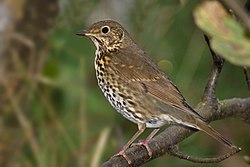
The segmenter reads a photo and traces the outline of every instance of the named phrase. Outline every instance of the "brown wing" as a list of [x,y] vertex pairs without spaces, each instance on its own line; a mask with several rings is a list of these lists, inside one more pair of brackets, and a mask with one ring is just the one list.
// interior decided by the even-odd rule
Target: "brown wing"
[[183,97],[177,88],[165,75],[149,57],[143,51],[139,49],[132,53],[128,53],[129,49],[125,49],[117,53],[112,55],[112,61],[111,68],[115,68],[115,69],[119,74],[121,79],[128,83],[132,87],[137,87],[138,91],[143,92],[148,95],[157,100],[162,104],[173,107],[181,111],[185,110],[188,113],[203,120],[205,120],[188,105]]

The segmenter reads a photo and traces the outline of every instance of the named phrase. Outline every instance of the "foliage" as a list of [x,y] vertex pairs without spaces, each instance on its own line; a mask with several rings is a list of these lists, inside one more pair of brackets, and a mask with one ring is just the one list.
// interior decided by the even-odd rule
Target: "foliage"
[[202,3],[195,12],[195,16],[196,20],[198,26],[212,37],[212,45],[213,49],[231,63],[242,66],[250,66],[250,41],[246,35],[243,27],[233,18],[228,14],[220,3],[215,1],[206,2]]

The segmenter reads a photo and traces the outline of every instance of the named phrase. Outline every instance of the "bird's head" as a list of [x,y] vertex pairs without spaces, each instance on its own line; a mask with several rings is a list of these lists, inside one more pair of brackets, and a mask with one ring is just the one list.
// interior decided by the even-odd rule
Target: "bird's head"
[[85,30],[82,30],[76,33],[78,35],[82,36],[86,36],[90,38],[93,42],[95,45],[97,49],[102,49],[106,50],[110,52],[118,50],[120,48],[125,46],[127,42],[125,41],[130,40],[130,38],[128,34],[124,28],[117,22],[112,20],[104,20],[94,23],[89,29]]

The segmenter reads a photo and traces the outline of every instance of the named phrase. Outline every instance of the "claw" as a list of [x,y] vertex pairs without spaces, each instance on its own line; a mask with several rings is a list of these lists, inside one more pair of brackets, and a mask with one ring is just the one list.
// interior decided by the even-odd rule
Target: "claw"
[[132,146],[144,146],[147,150],[148,154],[150,158],[149,159],[153,158],[152,157],[152,152],[148,144],[148,141],[146,140],[141,140],[137,143],[133,143]]
[[112,156],[110,159],[118,156],[122,156],[128,163],[129,165],[133,163],[132,162],[127,156],[125,152],[126,151],[122,149],[120,152]]
[[155,129],[151,132],[151,133],[145,140],[141,140],[137,143],[132,144],[132,146],[138,145],[142,145],[147,149],[149,157],[151,157],[149,159],[153,158],[152,157],[152,152],[148,144],[149,142],[153,137],[159,130],[159,128]]
[[143,133],[146,128],[146,124],[144,124],[140,123],[139,125],[138,123],[138,130],[133,136],[127,143],[120,152],[112,156],[111,158],[118,156],[123,156],[128,163],[129,164],[133,163],[132,162],[127,156],[125,153],[125,152],[129,147],[134,140],[142,133]]
[[[120,152],[116,154],[111,157],[112,158],[119,156],[125,157],[124,158],[128,163],[129,165],[133,163],[132,162],[127,156],[125,153],[125,152],[129,147],[134,140],[146,129],[146,124],[138,124],[138,129],[139,129],[134,135],[127,143]],[[141,145],[145,146],[146,150],[147,149],[149,157],[150,157],[149,159],[153,158],[152,157],[152,152],[150,148],[149,147],[148,143],[157,132],[160,129],[159,128],[155,129],[154,129],[151,133],[145,140],[141,141],[138,142],[140,143],[136,143],[132,145]]]

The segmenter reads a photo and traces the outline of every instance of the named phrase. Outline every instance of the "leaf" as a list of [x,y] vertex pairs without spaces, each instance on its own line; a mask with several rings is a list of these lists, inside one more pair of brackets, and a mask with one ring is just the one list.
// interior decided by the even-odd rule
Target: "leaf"
[[227,60],[233,64],[241,66],[246,66],[250,67],[250,40],[245,36],[245,32],[241,25],[227,13],[221,4],[217,1],[205,1],[199,5],[194,12],[194,16],[196,24],[204,31],[210,35],[211,39],[211,45],[215,52],[219,54]]

